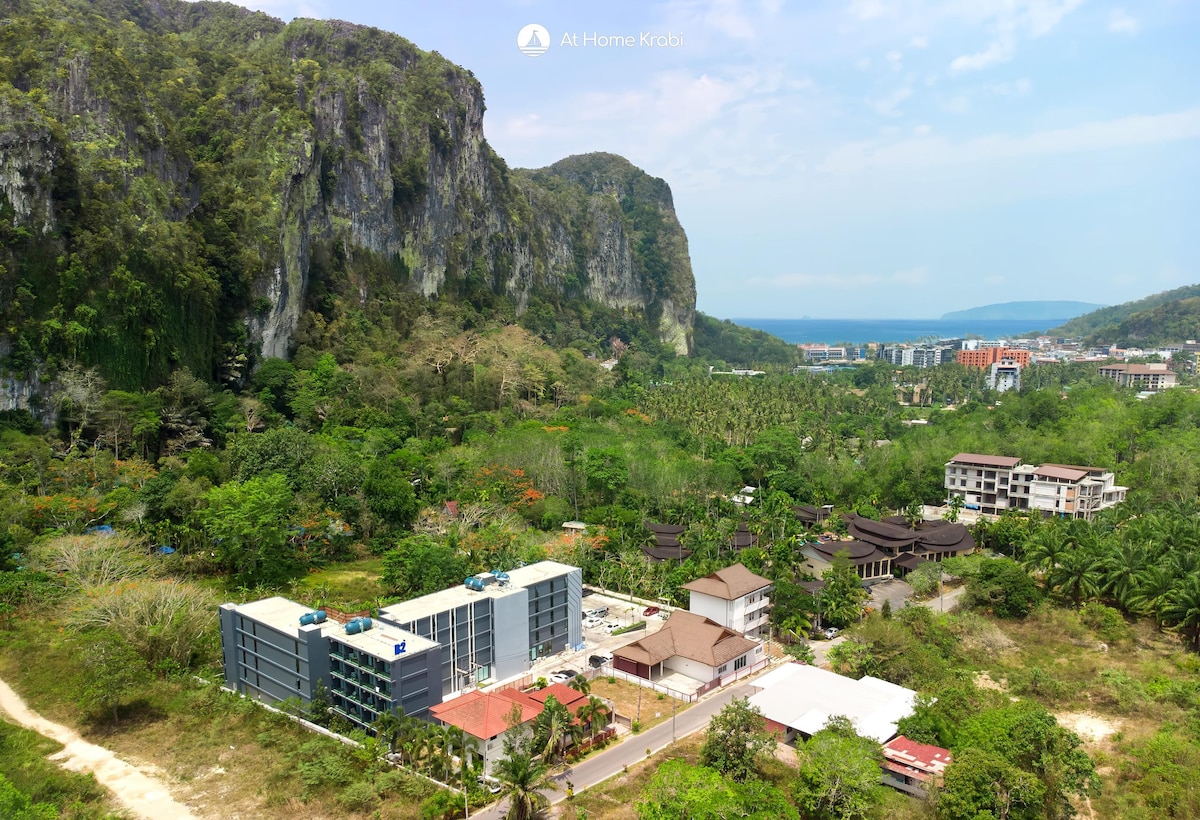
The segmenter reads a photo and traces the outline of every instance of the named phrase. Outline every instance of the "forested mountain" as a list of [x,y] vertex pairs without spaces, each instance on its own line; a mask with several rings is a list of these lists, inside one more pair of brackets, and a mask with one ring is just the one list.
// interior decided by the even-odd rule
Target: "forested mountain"
[[299,345],[329,350],[352,328],[370,327],[404,338],[412,329],[413,295],[454,301],[470,317],[511,322],[533,310],[532,326],[554,325],[565,311],[575,311],[576,336],[628,338],[637,328],[684,354],[690,347],[695,291],[685,240],[666,184],[612,155],[575,156],[540,171],[512,172],[483,139],[483,89],[471,73],[386,32],[336,21],[279,20],[227,4],[170,0],[2,0],[0,33],[0,352],[10,391],[22,392],[66,360],[97,367],[112,387],[153,388],[182,366],[206,380],[238,384],[258,357],[285,357]]
[[1111,344],[1144,346],[1197,338],[1200,334],[1200,298],[1200,283],[1162,292],[1138,300],[1100,309],[1076,318],[1059,327],[1046,331],[1052,335],[1079,337],[1092,344]]

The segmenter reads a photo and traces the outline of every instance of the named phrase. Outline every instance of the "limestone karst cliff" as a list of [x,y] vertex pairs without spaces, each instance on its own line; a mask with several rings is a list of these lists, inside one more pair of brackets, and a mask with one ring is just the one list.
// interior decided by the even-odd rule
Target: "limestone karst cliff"
[[340,314],[386,326],[397,302],[416,292],[428,298],[468,299],[481,292],[505,301],[517,317],[529,306],[589,300],[635,320],[683,354],[690,346],[695,294],[685,235],[675,216],[668,186],[612,154],[578,155],[537,171],[510,170],[483,139],[483,89],[471,73],[392,34],[339,21],[281,21],[230,4],[171,0],[0,0],[0,368],[17,380],[39,366],[72,360],[98,366],[115,387],[158,384],[177,366],[217,379],[236,361],[287,356],[299,334]]

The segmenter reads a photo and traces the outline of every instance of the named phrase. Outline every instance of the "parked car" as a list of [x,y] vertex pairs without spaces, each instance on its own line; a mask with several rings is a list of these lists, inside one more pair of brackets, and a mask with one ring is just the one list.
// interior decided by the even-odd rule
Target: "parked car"
[[601,607],[588,610],[584,613],[589,617],[598,618],[604,618],[608,613],[608,607]]
[[657,614],[660,612],[660,608],[656,606],[648,606],[643,612],[643,617],[649,617]]
[[591,655],[588,659],[589,666],[593,668],[598,668],[609,662],[604,657],[597,655]]
[[824,630],[823,634],[827,639],[831,639],[835,637],[839,634],[840,629],[833,627],[829,627]]
[[602,627],[606,632],[611,633],[616,630],[620,628],[620,624],[614,621],[607,621],[603,623]]
[[599,617],[588,617],[583,622],[583,628],[592,629],[600,627],[604,621]]
[[658,617],[663,620],[667,620],[670,616],[670,612],[666,610],[659,611]]
[[489,793],[496,794],[501,791],[502,785],[496,778],[484,775],[479,775],[476,781],[482,786],[487,789]]
[[559,683],[560,684],[565,684],[574,678],[575,674],[565,674],[557,672],[550,675],[548,679],[551,684]]

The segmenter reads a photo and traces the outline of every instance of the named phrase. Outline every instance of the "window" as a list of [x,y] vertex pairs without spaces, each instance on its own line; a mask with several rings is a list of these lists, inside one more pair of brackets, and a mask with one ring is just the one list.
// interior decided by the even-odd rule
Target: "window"
[[744,668],[747,664],[747,656],[741,656],[734,661],[734,671]]
[[725,664],[721,666],[720,666],[717,671],[718,674],[724,674],[727,670],[729,665]]

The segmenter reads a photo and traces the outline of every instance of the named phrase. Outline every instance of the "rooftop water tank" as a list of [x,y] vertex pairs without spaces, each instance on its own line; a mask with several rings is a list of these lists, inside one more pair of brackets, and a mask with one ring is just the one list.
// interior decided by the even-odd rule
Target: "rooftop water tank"
[[360,618],[355,618],[346,623],[345,630],[347,634],[359,634],[372,628],[372,620],[368,617],[362,617]]
[[299,619],[301,625],[319,624],[324,622],[328,616],[324,610],[317,610],[303,615]]

